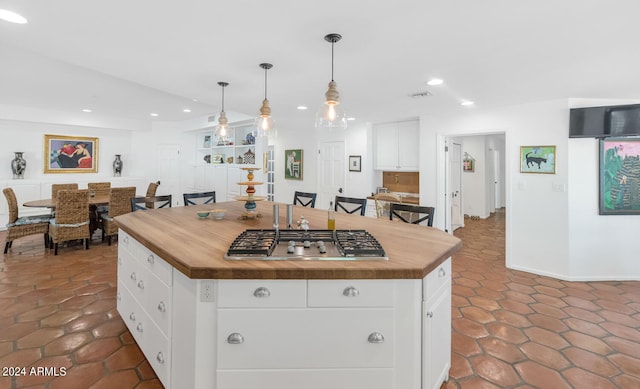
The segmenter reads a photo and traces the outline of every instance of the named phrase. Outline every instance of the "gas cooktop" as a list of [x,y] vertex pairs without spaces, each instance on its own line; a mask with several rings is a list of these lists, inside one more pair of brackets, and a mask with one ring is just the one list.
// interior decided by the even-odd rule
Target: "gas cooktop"
[[364,230],[250,230],[246,230],[235,239],[228,250],[225,259],[234,260],[389,260],[380,244],[371,234]]

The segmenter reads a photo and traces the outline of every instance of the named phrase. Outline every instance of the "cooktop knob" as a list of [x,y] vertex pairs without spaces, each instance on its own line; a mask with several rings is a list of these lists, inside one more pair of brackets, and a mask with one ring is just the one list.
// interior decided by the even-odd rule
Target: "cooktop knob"
[[289,247],[290,246],[295,246],[295,241],[291,240],[288,242]]
[[311,246],[311,242],[309,240],[305,240],[303,243],[303,246],[306,248],[310,248]]
[[290,246],[287,247],[287,253],[292,254],[293,254],[295,250],[295,246],[288,245]]
[[326,246],[323,245],[318,248],[320,253],[323,254],[327,252]]

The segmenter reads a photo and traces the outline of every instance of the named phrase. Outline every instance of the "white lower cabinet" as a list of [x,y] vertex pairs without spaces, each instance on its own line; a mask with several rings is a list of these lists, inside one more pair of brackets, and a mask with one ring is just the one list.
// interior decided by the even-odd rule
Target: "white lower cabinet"
[[423,279],[379,280],[193,280],[174,269],[167,275],[164,261],[124,233],[118,255],[118,311],[164,386],[170,388],[235,389],[252,388],[275,389],[366,389],[437,389],[448,376],[451,354],[451,262],[447,260]]

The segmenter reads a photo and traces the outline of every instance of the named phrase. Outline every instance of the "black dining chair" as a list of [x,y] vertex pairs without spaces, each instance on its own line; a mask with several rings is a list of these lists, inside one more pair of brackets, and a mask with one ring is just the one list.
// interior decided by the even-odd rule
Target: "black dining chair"
[[134,197],[130,200],[132,212],[143,210],[155,209],[160,208],[170,208],[172,200],[172,195],[160,195],[162,196],[138,197]]
[[334,210],[337,212],[344,212],[349,214],[353,214],[359,212],[361,216],[365,216],[367,199],[365,198],[353,198],[349,197],[335,196]]
[[408,204],[394,203],[390,203],[390,210],[389,219],[392,220],[396,217],[406,223],[419,224],[426,221],[428,226],[433,226],[434,207],[421,206]]
[[184,206],[203,204],[209,204],[216,203],[216,191],[208,191],[210,192],[188,193],[183,193],[183,200]]
[[317,195],[317,193],[312,193],[296,191],[295,192],[294,194],[293,205],[302,205],[300,206],[315,208],[315,203]]

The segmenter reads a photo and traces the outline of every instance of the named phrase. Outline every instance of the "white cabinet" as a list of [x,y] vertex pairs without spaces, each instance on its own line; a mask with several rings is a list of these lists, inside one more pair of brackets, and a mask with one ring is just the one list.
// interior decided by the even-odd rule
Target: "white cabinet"
[[423,367],[422,371],[423,377],[423,389],[436,389],[441,387],[442,382],[448,380],[448,376],[451,362],[451,266],[451,260],[449,259],[425,278],[423,310]]
[[[451,354],[451,259],[445,261],[423,279],[268,280],[201,280],[189,279],[122,230],[118,251],[118,311],[165,387],[230,389],[245,388],[286,389],[364,388],[371,389],[434,389],[448,378]],[[212,297],[204,297],[205,286]]]
[[380,124],[376,124],[373,128],[374,132],[375,168],[377,170],[414,171],[419,170],[419,121],[410,121]]

